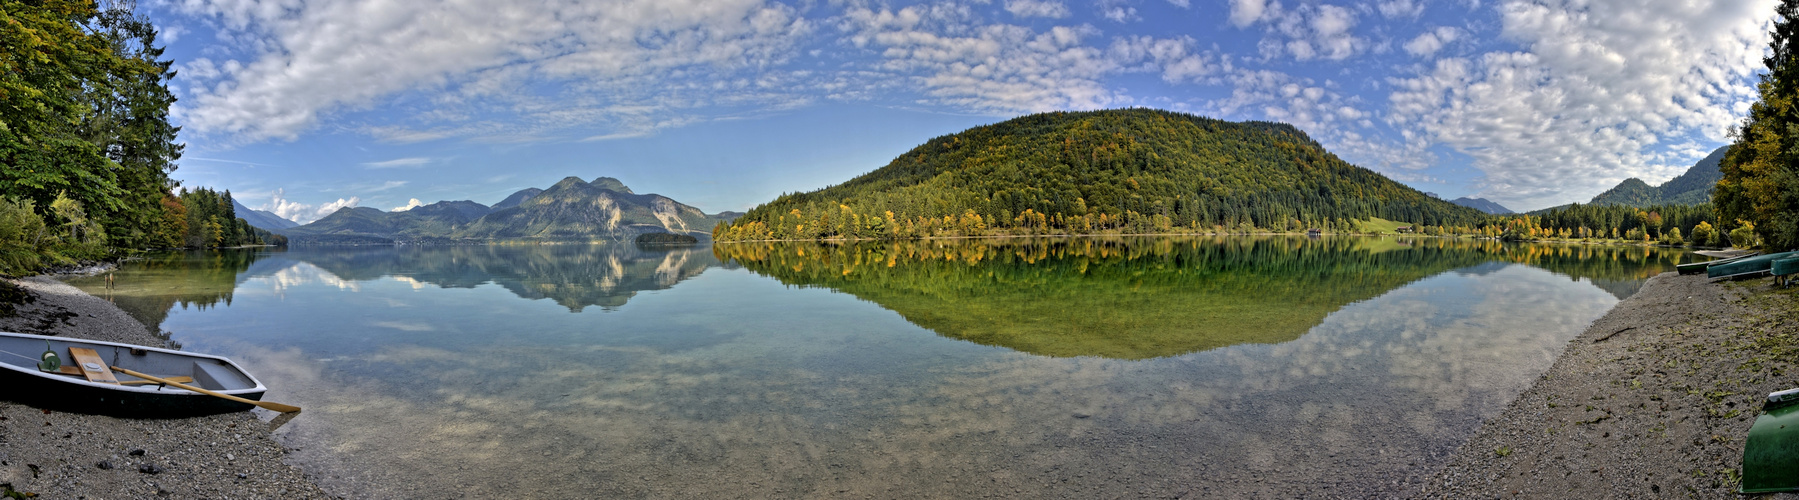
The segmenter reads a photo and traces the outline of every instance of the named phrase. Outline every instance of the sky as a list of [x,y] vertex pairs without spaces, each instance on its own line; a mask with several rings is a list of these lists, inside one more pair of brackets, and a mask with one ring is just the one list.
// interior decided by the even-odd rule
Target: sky
[[707,211],[745,210],[782,193],[820,189],[870,171],[930,138],[1041,111],[1152,107],[1235,121],[1264,120],[1294,124],[1346,160],[1442,198],[1483,197],[1519,211],[1584,201],[1631,176],[1659,185],[1728,141],[1754,100],[1776,0],[955,0],[923,2],[728,0],[139,0],[138,9],[158,26],[178,74],[170,83],[179,99],[172,113],[187,149],[173,176],[186,186],[228,189],[244,204],[305,223],[350,205],[392,210],[450,199],[491,204],[524,187],[546,187],[565,177],[616,177],[639,193],[658,193]]

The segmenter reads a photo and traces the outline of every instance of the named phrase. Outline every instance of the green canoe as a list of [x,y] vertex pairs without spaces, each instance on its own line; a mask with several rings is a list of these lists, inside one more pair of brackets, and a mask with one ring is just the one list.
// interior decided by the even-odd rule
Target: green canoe
[[1781,252],[1750,257],[1731,262],[1711,265],[1706,268],[1707,278],[1724,279],[1753,276],[1769,272],[1774,261],[1797,257],[1799,257],[1799,252]]
[[1698,274],[1706,271],[1709,266],[1737,261],[1759,255],[1758,252],[1738,256],[1704,261],[1679,264],[1675,267],[1680,275]]
[[1763,412],[1754,423],[1745,442],[1742,465],[1741,493],[1761,493],[1799,490],[1799,403],[1799,388],[1771,393],[1764,405]]
[[1799,257],[1794,257],[1774,261],[1771,266],[1770,270],[1771,274],[1775,276],[1777,284],[1784,286],[1790,285],[1793,279],[1795,274],[1799,274]]

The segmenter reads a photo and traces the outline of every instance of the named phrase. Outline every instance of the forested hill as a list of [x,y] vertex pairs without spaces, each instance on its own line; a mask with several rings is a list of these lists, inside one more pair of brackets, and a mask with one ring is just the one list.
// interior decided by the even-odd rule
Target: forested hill
[[874,171],[825,189],[782,196],[715,230],[719,240],[917,237],[941,234],[1143,232],[1255,228],[1281,230],[1315,227],[1337,228],[1374,217],[1427,225],[1477,226],[1485,214],[1431,197],[1366,169],[1346,163],[1291,125],[1263,122],[1235,123],[1161,110],[1125,109],[1088,112],[1057,112],[1032,115],[932,139]]
[[1659,186],[1650,186],[1638,178],[1631,178],[1593,198],[1589,205],[1621,205],[1642,208],[1658,205],[1701,205],[1710,203],[1713,186],[1723,177],[1719,164],[1730,147],[1724,146],[1715,150],[1681,175]]

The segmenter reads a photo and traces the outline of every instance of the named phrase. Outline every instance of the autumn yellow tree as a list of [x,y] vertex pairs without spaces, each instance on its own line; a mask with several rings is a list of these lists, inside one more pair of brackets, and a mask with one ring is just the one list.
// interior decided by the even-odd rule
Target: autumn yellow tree
[[1720,165],[1723,174],[1714,191],[1714,202],[1721,220],[1744,220],[1768,244],[1779,249],[1799,248],[1799,173],[1796,169],[1795,139],[1799,139],[1799,116],[1794,108],[1794,98],[1799,92],[1799,26],[1794,22],[1799,15],[1799,0],[1783,0],[1776,10],[1777,15],[1771,35],[1770,50],[1763,61],[1769,72],[1762,75],[1758,88],[1760,100],[1751,107],[1749,116],[1737,131],[1737,139]]

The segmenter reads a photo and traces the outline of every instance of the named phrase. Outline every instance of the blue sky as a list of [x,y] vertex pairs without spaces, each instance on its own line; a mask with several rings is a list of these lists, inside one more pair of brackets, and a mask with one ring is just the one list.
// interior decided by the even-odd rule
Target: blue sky
[[506,0],[149,0],[138,5],[159,27],[177,68],[175,117],[188,148],[174,176],[186,185],[230,189],[244,204],[306,223],[345,205],[395,209],[412,203],[467,199],[491,205],[517,189],[547,186],[566,176],[619,178],[636,191],[660,193],[708,211],[744,210],[784,192],[816,189],[867,172],[931,137],[1034,112],[1147,106],[1231,120],[1272,120],[1295,124],[1347,160],[1444,198],[1477,195],[1520,211],[1585,200],[1630,176],[1656,184],[1673,177],[1725,141],[1752,101],[1775,0],[1227,0],[1010,0],[918,2],[723,0],[510,1]]

